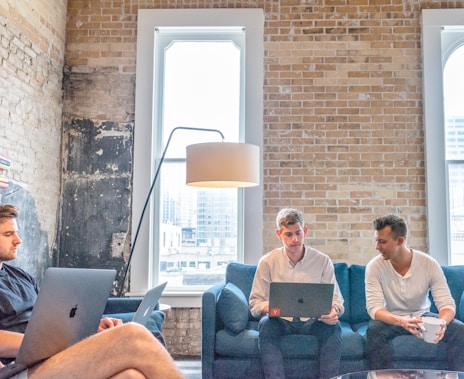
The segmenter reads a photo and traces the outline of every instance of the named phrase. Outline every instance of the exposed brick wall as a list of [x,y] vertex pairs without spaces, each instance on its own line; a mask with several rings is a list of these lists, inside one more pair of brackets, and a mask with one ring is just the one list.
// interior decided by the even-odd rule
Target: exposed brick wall
[[23,240],[17,263],[39,278],[44,269],[48,266],[53,253],[52,248],[55,244],[61,184],[61,164],[62,68],[64,60],[64,51],[67,1],[63,0],[36,0],[32,2],[21,2],[10,0],[3,0],[0,4],[0,152],[11,158],[10,185],[9,189],[0,189],[0,203],[13,203],[20,208],[20,218],[19,223]]
[[[464,6],[464,1],[431,1],[413,2],[404,0],[358,1],[348,3],[340,1],[220,1],[183,0],[175,1],[90,1],[70,0],[66,60],[67,70],[80,73],[82,81],[96,73],[107,74],[110,82],[135,83],[136,16],[138,8],[231,8],[240,7],[263,8],[265,13],[264,109],[264,251],[276,246],[274,219],[278,209],[284,206],[298,207],[304,211],[309,227],[309,243],[329,254],[334,261],[364,264],[375,254],[371,221],[377,215],[389,212],[400,212],[407,218],[411,231],[410,245],[427,251],[422,83],[420,17],[422,8],[452,8]],[[86,98],[85,112],[76,102],[74,107],[66,100],[65,113],[81,113],[79,117],[95,120],[133,121],[133,91],[122,92],[108,100],[109,90],[95,84],[88,86],[83,93],[75,92],[75,98]],[[199,355],[200,347],[189,349],[183,344],[190,338],[190,329],[199,327],[200,313],[185,309],[174,309],[167,319],[164,330],[169,340],[170,349],[177,354]],[[126,119],[121,114],[121,104],[125,105]]]
[[201,352],[201,309],[197,308],[174,308],[166,316],[163,326],[162,332],[165,338],[168,349],[171,354],[176,357],[189,356],[200,356]]

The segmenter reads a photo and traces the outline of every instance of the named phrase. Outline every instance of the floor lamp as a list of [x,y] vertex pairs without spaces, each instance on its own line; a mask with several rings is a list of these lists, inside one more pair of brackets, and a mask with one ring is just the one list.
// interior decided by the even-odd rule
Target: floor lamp
[[123,294],[124,287],[143,219],[160,172],[168,148],[173,134],[179,130],[184,130],[206,132],[214,132],[220,134],[223,142],[214,142],[202,143],[186,146],[186,184],[192,186],[222,188],[234,188],[258,186],[260,177],[260,158],[259,147],[252,144],[224,142],[224,136],[222,132],[216,129],[189,127],[178,126],[172,130],[163,151],[140,216],[119,290],[119,297]]

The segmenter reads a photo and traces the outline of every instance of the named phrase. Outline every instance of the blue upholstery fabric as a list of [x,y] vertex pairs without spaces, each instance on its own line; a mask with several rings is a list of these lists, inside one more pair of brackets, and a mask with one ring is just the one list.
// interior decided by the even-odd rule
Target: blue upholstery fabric
[[[464,288],[464,276],[463,274],[464,270],[464,266],[444,266],[442,267],[447,280],[448,285],[450,289],[451,294],[456,302],[456,311],[457,313],[456,318],[463,320],[464,314],[460,313],[459,305],[460,305],[462,294],[463,293],[462,288]],[[430,310],[436,313],[436,308],[433,303],[433,310]]]
[[345,309],[344,314],[340,318],[341,321],[349,321],[350,319],[351,306],[350,305],[350,282],[348,266],[346,263],[336,263],[334,265],[335,275],[343,297],[344,299],[344,305]]
[[258,331],[253,329],[247,329],[238,334],[232,334],[226,329],[221,329],[216,336],[216,352],[220,355],[233,357],[252,356],[259,356],[258,345]]
[[351,265],[349,269],[350,275],[350,285],[351,307],[351,312],[350,319],[352,323],[360,323],[365,322],[367,323],[370,319],[366,309],[365,284],[365,266],[355,265]]
[[[248,312],[248,322],[244,330],[237,334],[233,333],[226,328],[218,307],[218,302],[224,284],[212,287],[204,293],[202,307],[202,371],[203,379],[212,378],[262,378],[262,368],[260,364],[258,345],[258,321]],[[341,317],[342,337],[342,352],[340,374],[368,369],[365,345],[365,338],[369,317],[366,310],[365,287],[365,266],[334,263],[335,274],[345,301],[345,314]],[[446,355],[446,346],[443,342],[437,345],[425,343],[413,336],[399,336],[390,343],[395,368],[416,368],[443,369],[447,368]],[[283,337],[281,344],[287,378],[311,378],[311,373],[318,372],[319,365],[318,356],[319,349],[317,341],[313,336],[292,335]],[[226,271],[226,283],[234,283],[242,292],[248,301],[255,272],[257,266],[235,263],[230,263]],[[458,309],[458,319],[464,314],[464,266],[447,267],[443,269]]]
[[229,282],[222,289],[218,299],[217,306],[219,316],[227,329],[232,333],[237,334],[243,331],[246,327],[248,323],[248,313],[249,309],[248,305],[248,301],[241,289],[234,284]]
[[231,263],[227,265],[226,276],[226,283],[232,283],[242,290],[246,299],[250,299],[249,298],[251,291],[253,281],[257,266],[253,265],[242,264],[236,263]]

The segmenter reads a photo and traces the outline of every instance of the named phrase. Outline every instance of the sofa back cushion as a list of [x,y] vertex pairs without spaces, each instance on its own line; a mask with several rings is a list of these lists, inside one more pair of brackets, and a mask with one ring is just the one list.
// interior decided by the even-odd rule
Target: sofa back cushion
[[241,289],[247,300],[248,300],[250,295],[253,281],[257,266],[248,264],[236,263],[229,263],[227,266],[225,279],[227,283],[232,283]]
[[[442,266],[443,271],[447,280],[448,285],[450,289],[451,294],[455,301],[456,305],[456,318],[462,320],[463,314],[461,314],[459,307],[464,289],[464,265],[458,266]],[[430,293],[430,297],[432,301],[431,310],[433,312],[437,312],[437,308]]]
[[347,263],[334,263],[334,267],[336,279],[341,291],[344,301],[345,312],[339,319],[343,321],[350,322],[350,312],[351,306],[350,294],[349,271]]
[[[229,263],[226,269],[226,273],[225,277],[226,283],[232,283],[240,289],[243,293],[246,299],[248,304],[254,277],[257,267],[256,265],[245,264],[241,263]],[[251,321],[260,319],[252,316],[251,312],[248,308],[248,319]]]
[[369,321],[370,317],[367,312],[366,308],[365,285],[365,266],[357,265],[352,265],[349,267],[350,279],[351,319],[351,323],[356,324]]

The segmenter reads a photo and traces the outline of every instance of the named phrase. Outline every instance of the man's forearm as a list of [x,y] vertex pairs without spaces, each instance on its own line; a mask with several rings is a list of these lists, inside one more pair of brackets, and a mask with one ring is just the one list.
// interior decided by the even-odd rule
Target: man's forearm
[[5,358],[12,358],[16,357],[22,342],[23,338],[23,334],[14,332],[0,330],[0,357]]

